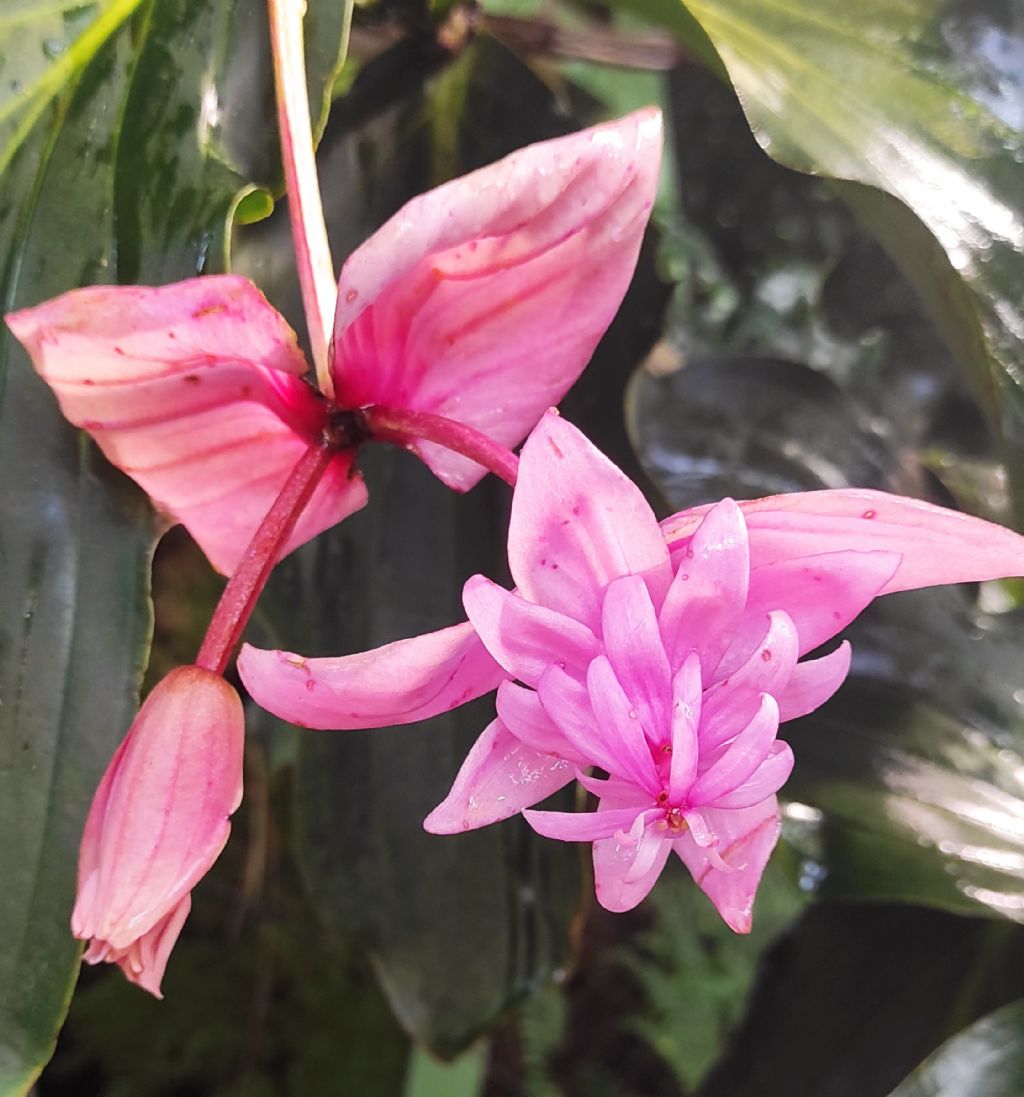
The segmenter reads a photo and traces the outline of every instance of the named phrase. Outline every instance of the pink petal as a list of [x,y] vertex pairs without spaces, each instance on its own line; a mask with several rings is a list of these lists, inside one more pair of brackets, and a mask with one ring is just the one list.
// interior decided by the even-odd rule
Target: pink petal
[[568,812],[523,810],[523,816],[534,830],[542,836],[563,841],[591,841],[609,837],[620,830],[628,830],[633,824],[637,816],[637,808],[625,807],[593,812]]
[[117,963],[128,980],[144,989],[158,999],[162,999],[161,984],[170,955],[191,909],[191,895],[186,895],[164,918],[127,949],[116,952],[110,950],[108,945],[97,950],[95,940],[83,955],[84,962],[95,963],[106,961]]
[[[839,550],[887,550],[903,557],[879,594],[940,584],[983,580],[1024,574],[1024,538],[1013,531],[974,517],[917,500],[866,489],[839,489],[773,496],[741,503],[750,534],[752,567]],[[670,517],[662,525],[674,555],[682,548],[708,507],[697,507]]]
[[634,708],[619,682],[607,657],[602,655],[593,660],[587,673],[587,689],[591,706],[603,739],[615,759],[616,765],[608,770],[612,774],[625,777],[654,795],[660,790],[661,784],[651,752],[649,742],[640,723],[639,712]]
[[717,677],[731,675],[749,656],[754,647],[754,635],[761,629],[760,620],[773,610],[785,610],[796,627],[801,655],[817,647],[846,627],[885,587],[899,564],[899,556],[888,552],[838,551],[820,555],[793,559],[752,569],[747,607],[741,627],[718,669]]
[[724,795],[746,782],[766,758],[778,731],[779,715],[778,706],[774,698],[767,694],[762,694],[759,709],[747,725],[741,729],[723,755],[698,777],[689,791],[688,800],[691,805],[697,807],[716,803]]
[[[674,844],[656,832],[645,830],[638,841],[628,840],[628,836],[621,833],[594,842],[593,857],[596,897],[603,908],[616,913],[630,910],[646,897],[657,880]],[[634,871],[639,860],[645,870],[639,874]]]
[[598,765],[608,773],[619,774],[622,768],[614,744],[607,743],[596,721],[586,688],[559,667],[553,665],[542,676],[538,683],[537,692],[545,712],[588,765]]
[[448,796],[424,821],[424,829],[434,834],[449,834],[477,828],[506,819],[542,800],[572,781],[574,776],[573,766],[565,760],[533,750],[513,736],[498,719],[484,731],[467,756]]
[[760,765],[749,778],[730,792],[718,797],[713,806],[717,809],[737,809],[751,807],[761,802],[778,791],[791,774],[794,763],[793,752],[787,743],[776,741],[772,745],[768,754]]
[[785,688],[777,697],[780,709],[780,722],[796,719],[813,711],[832,697],[845,680],[850,668],[851,648],[848,641],[843,641],[835,651],[823,657],[798,664]]
[[[7,323],[28,351],[38,372],[54,391],[68,420],[88,431],[111,461],[135,480],[160,509],[184,524],[217,569],[230,574],[294,465],[311,444],[318,444],[325,420],[324,404],[301,379],[307,367],[290,328],[249,281],[233,276],[199,278],[159,288],[98,286],[73,291],[40,306],[8,315]],[[354,473],[351,453],[336,455],[286,545],[285,554],[362,506],[367,499],[364,484]]]
[[702,751],[711,750],[734,736],[752,717],[759,707],[761,694],[770,694],[777,699],[794,674],[799,648],[799,639],[792,619],[784,611],[774,611],[764,618],[767,628],[761,641],[757,643],[746,662],[707,690],[704,697],[700,732]]
[[470,622],[493,657],[513,677],[530,686],[535,686],[543,671],[552,664],[559,663],[570,673],[582,676],[599,649],[597,638],[584,624],[544,607],[535,605],[479,575],[469,579],[464,588],[463,601]]
[[746,528],[741,510],[734,501],[727,499],[710,508],[691,539],[674,560],[674,579],[658,618],[671,665],[678,665],[687,651],[697,650],[705,678],[709,678],[717,665],[746,603],[748,591],[749,559]]
[[644,576],[656,607],[660,605],[671,578],[667,549],[654,515],[639,489],[574,427],[552,412],[543,418],[523,447],[509,526],[509,563],[515,583],[523,597],[580,621],[597,633],[601,627],[601,606],[604,590],[613,579],[632,574]]
[[660,744],[668,739],[671,686],[671,671],[659,631],[657,616],[646,585],[640,576],[625,576],[613,581],[606,591],[602,611],[603,647],[616,676],[651,743]]
[[98,789],[84,834],[79,869],[79,893],[71,921],[75,937],[97,940],[115,954],[128,949],[166,918],[211,866],[226,842],[230,828],[228,819],[241,801],[242,785],[243,713],[235,691],[222,678],[198,667],[183,667],[171,672],[149,695]]
[[499,719],[514,736],[526,745],[542,753],[553,754],[583,766],[590,764],[559,730],[547,715],[536,692],[506,680],[499,686],[496,698],[496,708]]
[[767,860],[778,839],[781,827],[777,801],[773,795],[753,807],[736,810],[704,809],[704,815],[719,840],[715,852],[727,862],[731,871],[722,871],[714,866],[712,851],[700,848],[687,833],[673,842],[674,850],[686,864],[697,883],[714,904],[725,922],[737,933],[748,933],[751,928],[754,897]]
[[[340,274],[333,354],[338,401],[348,406],[380,404],[446,416],[470,425],[510,448],[522,441],[546,408],[558,402],[579,375],[615,313],[631,278],[657,184],[661,142],[661,114],[650,108],[611,123],[528,148],[412,200],[347,260]],[[452,487],[467,490],[483,476],[481,467],[429,443],[416,449],[436,474]]]
[[701,722],[702,702],[702,688],[699,658],[695,652],[691,652],[674,678],[669,792],[672,802],[679,802],[690,787],[696,774],[699,755],[699,739],[698,730]]
[[508,676],[486,651],[469,622],[387,645],[371,651],[337,658],[307,658],[282,651],[264,650],[244,645],[236,663],[241,677],[252,698],[265,709],[297,726],[328,730],[379,727],[416,722],[447,711],[495,689]]

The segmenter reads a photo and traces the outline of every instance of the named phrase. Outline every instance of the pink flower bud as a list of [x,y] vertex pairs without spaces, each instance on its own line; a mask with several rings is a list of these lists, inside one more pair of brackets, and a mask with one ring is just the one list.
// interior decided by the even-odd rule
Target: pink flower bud
[[243,710],[236,692],[220,677],[195,665],[173,670],[149,695],[111,762],[97,790],[85,826],[79,860],[77,901],[71,918],[74,936],[90,942],[84,958],[88,963],[117,962],[129,979],[158,997],[166,963],[189,910],[191,890],[211,866],[225,845],[230,829],[228,818],[237,808],[242,796]]

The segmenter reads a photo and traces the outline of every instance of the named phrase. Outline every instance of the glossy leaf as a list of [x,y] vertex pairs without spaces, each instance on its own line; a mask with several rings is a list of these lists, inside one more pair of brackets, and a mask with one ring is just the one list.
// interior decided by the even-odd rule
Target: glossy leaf
[[96,0],[84,4],[77,0],[60,0],[55,4],[40,0],[10,0],[0,14],[0,167],[3,174],[20,146],[29,136],[35,123],[48,104],[70,84],[123,21],[139,6],[141,0]]
[[[0,862],[0,1095],[23,1094],[50,1054],[77,972],[79,951],[68,930],[80,831],[95,785],[134,711],[149,634],[148,567],[154,529],[149,506],[82,436],[65,425],[49,392],[5,332],[0,335],[0,460],[7,472],[0,484],[0,825],[7,836]],[[98,4],[73,9],[21,5],[0,15],[0,35],[30,15],[37,30],[64,19],[67,32],[66,59],[37,77],[55,103],[17,116],[18,145],[6,170],[0,212],[0,262],[5,310],[36,303],[74,286],[131,276],[157,279],[215,264],[239,190],[276,160],[274,126],[252,103],[269,103],[269,52],[252,36],[250,52],[228,45],[261,29],[243,3],[196,4],[177,0],[158,4],[136,25],[124,26],[98,51],[100,39],[132,5]],[[337,28],[333,52],[320,42],[319,85],[331,79],[341,35],[340,11],[320,24]],[[24,43],[26,64],[43,46]],[[158,184],[140,197],[142,180]],[[74,86],[57,88],[54,72]]]
[[892,1092],[891,1097],[1017,1097],[1021,1091],[1021,1081],[1024,1076],[1024,1002],[1017,1001],[980,1019],[946,1042]]
[[841,906],[826,904],[813,907],[766,955],[749,1009],[727,1052],[698,1091],[700,1097],[788,1097],[795,1093],[839,1097],[888,1097],[894,1085],[935,1048],[965,1024],[1019,996],[1019,967],[1024,957],[1024,931],[1017,927],[908,907],[879,905]]
[[865,190],[845,190],[913,280],[952,344],[1014,467],[1020,512],[1024,398],[1019,378],[1024,356],[1024,314],[1017,289],[1024,278],[1024,206],[1020,200],[1024,158],[1020,64],[1024,30],[1010,8],[996,0],[904,0],[872,0],[854,5],[835,0],[685,0],[685,5],[715,43],[761,144],[773,157],[793,167],[876,188],[901,200],[917,217]]

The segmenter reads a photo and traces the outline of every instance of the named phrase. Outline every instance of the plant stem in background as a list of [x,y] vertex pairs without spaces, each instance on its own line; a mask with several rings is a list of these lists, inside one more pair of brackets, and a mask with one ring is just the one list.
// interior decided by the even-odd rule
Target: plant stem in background
[[328,399],[333,399],[333,384],[329,370],[328,358],[337,289],[321,203],[308,103],[303,40],[303,17],[305,5],[301,0],[268,0],[268,4],[281,148],[296,261],[318,386]]

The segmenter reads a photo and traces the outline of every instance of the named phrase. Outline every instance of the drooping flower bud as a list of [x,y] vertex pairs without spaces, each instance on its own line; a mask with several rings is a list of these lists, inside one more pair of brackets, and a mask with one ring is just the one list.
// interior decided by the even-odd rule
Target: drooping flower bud
[[78,894],[72,917],[74,936],[90,942],[84,958],[88,963],[117,962],[129,980],[161,998],[160,985],[169,956],[191,906],[190,892],[223,850],[230,830],[229,817],[237,808],[242,796],[243,710],[235,690],[219,676],[200,667],[190,666],[173,670],[149,695],[111,762],[97,790],[85,826],[79,858]]

